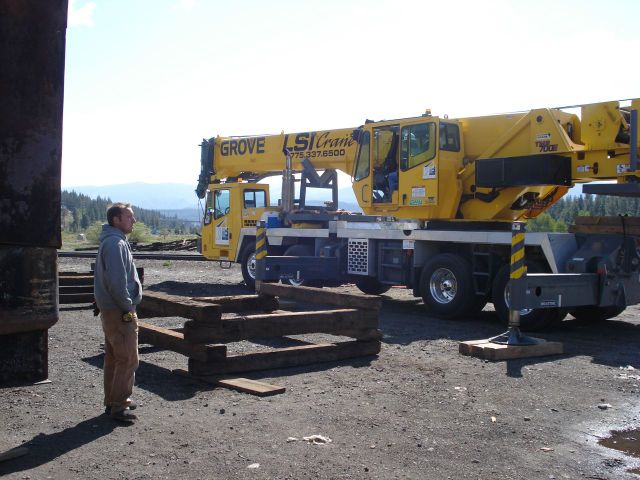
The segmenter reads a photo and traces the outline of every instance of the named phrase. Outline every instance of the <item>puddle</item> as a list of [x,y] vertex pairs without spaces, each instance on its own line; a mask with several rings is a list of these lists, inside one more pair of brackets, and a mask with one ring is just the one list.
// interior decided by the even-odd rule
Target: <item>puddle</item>
[[[599,440],[599,444],[608,448],[615,449],[633,457],[640,458],[640,429],[631,429],[633,430],[616,431],[612,431],[610,437]],[[640,468],[635,468],[627,472],[640,475]]]
[[629,455],[640,458],[640,429],[632,429],[634,430],[616,431],[612,431],[610,437],[599,440],[598,443],[606,447],[618,450]]

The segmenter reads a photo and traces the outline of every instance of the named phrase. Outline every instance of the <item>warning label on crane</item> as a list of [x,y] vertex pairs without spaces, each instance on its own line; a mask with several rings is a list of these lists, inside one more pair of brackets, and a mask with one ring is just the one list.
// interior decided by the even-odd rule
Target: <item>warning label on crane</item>
[[423,173],[422,178],[425,179],[435,179],[436,177],[436,168],[435,163],[432,161],[426,163],[423,168]]

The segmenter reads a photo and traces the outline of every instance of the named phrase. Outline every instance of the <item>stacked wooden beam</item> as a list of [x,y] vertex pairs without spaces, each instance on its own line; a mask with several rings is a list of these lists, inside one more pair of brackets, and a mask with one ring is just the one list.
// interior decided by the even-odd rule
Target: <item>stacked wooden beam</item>
[[58,272],[59,296],[59,304],[75,304],[92,303],[94,300],[93,290],[94,278],[93,272]]
[[[90,304],[94,302],[94,272],[93,270],[85,272],[58,271],[58,297],[60,305],[69,304]],[[144,268],[137,267],[139,277],[142,283],[144,283]]]
[[640,236],[640,217],[620,216],[578,216],[574,220],[575,224],[569,226],[569,232],[574,233],[597,234],[625,234],[629,235]]
[[[145,322],[139,322],[139,343],[147,343],[188,356],[188,373],[194,376],[203,377],[250,371],[296,366],[377,354],[380,350],[381,333],[378,329],[378,316],[381,300],[377,297],[336,293],[322,289],[262,283],[259,294],[221,297],[191,298],[146,291],[139,309],[140,315],[146,317],[181,317],[185,319],[183,329],[169,329],[158,327]],[[227,343],[258,338],[276,338],[313,333],[320,333],[348,337],[354,340],[325,343],[298,342],[297,346],[234,354],[227,353]],[[286,298],[307,304],[320,304],[331,307],[309,311],[292,311],[280,310],[279,298]]]

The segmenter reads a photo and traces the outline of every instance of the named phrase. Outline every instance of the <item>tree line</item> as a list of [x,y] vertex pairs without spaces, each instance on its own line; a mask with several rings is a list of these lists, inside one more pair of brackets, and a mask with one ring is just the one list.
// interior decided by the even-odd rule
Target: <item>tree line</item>
[[[73,191],[62,190],[61,195],[62,208],[61,213],[61,223],[63,231],[78,233],[86,231],[92,225],[106,223],[106,212],[109,206],[113,203],[110,198],[98,197],[94,199],[87,195]],[[175,216],[167,216],[157,211],[138,207],[134,205],[135,216],[139,223],[144,224],[151,234],[160,234],[165,233],[182,234],[195,233],[198,228]]]
[[587,195],[563,197],[544,213],[535,218],[528,221],[527,226],[527,231],[545,231],[566,232],[569,225],[573,224],[576,216],[616,216],[621,215],[640,216],[640,199],[635,198],[595,195]]

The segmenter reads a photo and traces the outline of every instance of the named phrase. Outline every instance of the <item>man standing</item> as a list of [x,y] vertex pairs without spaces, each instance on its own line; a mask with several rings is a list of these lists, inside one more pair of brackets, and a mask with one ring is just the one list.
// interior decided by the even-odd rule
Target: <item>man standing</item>
[[100,238],[100,245],[96,259],[94,286],[94,292],[96,303],[99,308],[105,339],[104,374],[104,403],[106,407],[106,413],[116,420],[132,424],[138,418],[130,411],[136,407],[130,398],[138,365],[138,330],[136,308],[142,297],[142,287],[134,263],[130,247],[126,235],[131,233],[136,220],[130,204],[116,203],[108,208],[107,213],[108,224],[104,224]]

